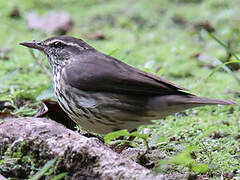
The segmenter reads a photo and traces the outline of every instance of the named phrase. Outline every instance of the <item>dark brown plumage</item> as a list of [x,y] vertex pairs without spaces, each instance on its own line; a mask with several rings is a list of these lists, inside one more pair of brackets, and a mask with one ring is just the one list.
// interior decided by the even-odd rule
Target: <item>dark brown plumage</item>
[[154,119],[160,119],[180,111],[198,106],[218,104],[227,105],[236,104],[231,101],[206,98],[202,97],[198,97],[185,91],[185,89],[157,76],[142,71],[128,65],[110,56],[103,54],[92,47],[82,40],[66,36],[52,37],[42,42],[34,42],[30,43],[26,42],[20,44],[28,47],[37,49],[44,52],[47,56],[52,67],[55,91],[59,103],[65,112],[78,124],[87,130],[98,133],[105,134],[115,130],[122,129],[132,130],[143,124],[149,124]]

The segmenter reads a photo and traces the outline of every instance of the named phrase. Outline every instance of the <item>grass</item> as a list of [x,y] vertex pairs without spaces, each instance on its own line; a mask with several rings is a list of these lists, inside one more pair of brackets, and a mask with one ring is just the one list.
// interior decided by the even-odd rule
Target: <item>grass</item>
[[[31,0],[27,1],[21,0],[10,0],[0,2],[0,21],[1,25],[0,36],[0,47],[13,49],[9,55],[9,60],[0,60],[0,100],[11,99],[18,107],[15,113],[22,115],[33,115],[41,103],[35,99],[43,90],[50,86],[51,82],[41,68],[37,66],[27,49],[19,46],[18,43],[23,41],[42,40],[50,36],[36,31],[29,31],[25,17],[32,11],[43,14],[51,10],[61,10],[68,11],[72,16],[75,22],[75,28],[67,34],[85,39],[89,43],[101,51],[118,58],[131,65],[154,74],[157,67],[162,67],[160,75],[190,90],[197,95],[226,99],[233,99],[239,103],[239,95],[233,92],[239,92],[239,85],[229,73],[219,70],[209,78],[207,78],[212,71],[212,61],[200,62],[194,55],[204,52],[223,61],[227,60],[227,51],[204,31],[195,27],[199,24],[206,21],[215,28],[214,34],[233,49],[235,53],[239,51],[240,46],[239,25],[239,1],[209,0],[196,1],[186,0],[160,1],[156,0],[149,1],[145,0],[136,1],[132,0],[121,1],[107,0],[84,0],[80,1],[74,0]],[[199,175],[218,180],[222,176],[227,178],[231,175],[240,176],[235,170],[240,168],[240,154],[239,145],[240,139],[239,106],[230,107],[218,106],[209,106],[187,111],[186,116],[172,116],[148,126],[151,130],[150,142],[156,137],[165,137],[161,143],[152,143],[164,154],[155,161],[172,158],[190,146],[197,146],[195,161],[200,164],[208,164],[208,171]],[[191,171],[183,164],[176,164],[172,161],[165,165],[161,165],[154,170],[169,174],[180,173],[185,174]],[[18,7],[23,18],[18,19],[8,18],[9,14],[14,7]],[[91,40],[86,37],[98,32],[102,32],[106,36],[106,40]],[[240,75],[239,70],[233,72],[236,76]]]

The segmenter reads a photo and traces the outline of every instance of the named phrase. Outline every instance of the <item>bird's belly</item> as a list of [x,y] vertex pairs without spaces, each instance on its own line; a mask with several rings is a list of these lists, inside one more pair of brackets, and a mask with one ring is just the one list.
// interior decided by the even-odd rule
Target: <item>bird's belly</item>
[[106,134],[117,130],[124,129],[128,129],[129,131],[139,127],[141,125],[150,123],[150,121],[146,121],[147,119],[146,117],[139,115],[130,113],[126,111],[119,109],[112,108],[114,109],[107,108],[109,109],[102,108],[98,106],[94,107],[86,107],[82,106],[79,104],[70,104],[68,105],[62,105],[64,110],[70,117],[73,121],[85,130],[92,132],[94,132],[100,134]]
[[62,108],[71,118],[74,121],[80,126],[86,130],[101,134],[105,134],[116,130],[123,129],[133,130],[141,125],[145,124],[149,124],[154,117],[148,115],[144,111],[143,101],[136,100],[136,102],[125,101],[124,98],[127,99],[127,97],[115,95],[108,93],[95,93],[80,91],[74,92],[74,89],[63,92],[58,91],[56,94],[58,98],[59,103]]

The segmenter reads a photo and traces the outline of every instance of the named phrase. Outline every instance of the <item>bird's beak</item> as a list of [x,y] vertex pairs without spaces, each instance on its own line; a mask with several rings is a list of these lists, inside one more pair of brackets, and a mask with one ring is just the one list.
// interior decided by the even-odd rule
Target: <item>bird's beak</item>
[[23,42],[19,44],[30,48],[37,49],[44,52],[45,46],[44,47],[43,43],[39,42],[34,42],[36,41],[32,42]]

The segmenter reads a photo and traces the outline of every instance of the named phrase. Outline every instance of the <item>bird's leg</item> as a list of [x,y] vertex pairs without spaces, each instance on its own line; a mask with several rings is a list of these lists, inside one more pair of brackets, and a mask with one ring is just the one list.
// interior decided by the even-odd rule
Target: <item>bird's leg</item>
[[[135,136],[130,136],[127,141],[129,142],[127,142],[121,146],[117,149],[116,146],[114,147],[116,152],[120,153],[128,146],[130,141],[132,141],[137,137]],[[148,142],[144,140],[145,145],[146,147],[145,151],[141,154],[142,153],[138,153],[138,159],[144,158],[146,154],[150,151],[150,148]],[[131,133],[137,130],[138,129],[133,129],[135,130],[130,131]]]
[[137,137],[133,136],[130,136],[127,141],[129,141],[125,143],[121,146],[119,148],[115,147],[115,152],[119,153],[119,154],[128,146],[130,141],[132,141]]
[[[131,136],[126,140],[129,141],[125,143],[119,147],[118,146],[117,148],[118,144],[114,145],[113,149],[114,149],[115,152],[120,153],[130,144],[129,142],[134,140],[135,138],[135,136]],[[134,129],[129,132],[131,133],[137,130],[138,129]],[[123,139],[123,137],[120,138]]]
[[[116,150],[118,145],[119,145],[119,143],[115,143],[108,146],[113,150],[117,152]],[[118,140],[123,140],[124,138],[125,137],[121,136],[116,139]]]
[[141,154],[142,153],[138,153],[138,158],[137,156],[138,159],[145,156],[150,150],[149,144],[147,142],[146,144],[146,150]]
[[82,135],[88,138],[97,138],[100,142],[104,143],[104,138],[105,137],[101,136],[91,133],[87,132],[83,134]]

